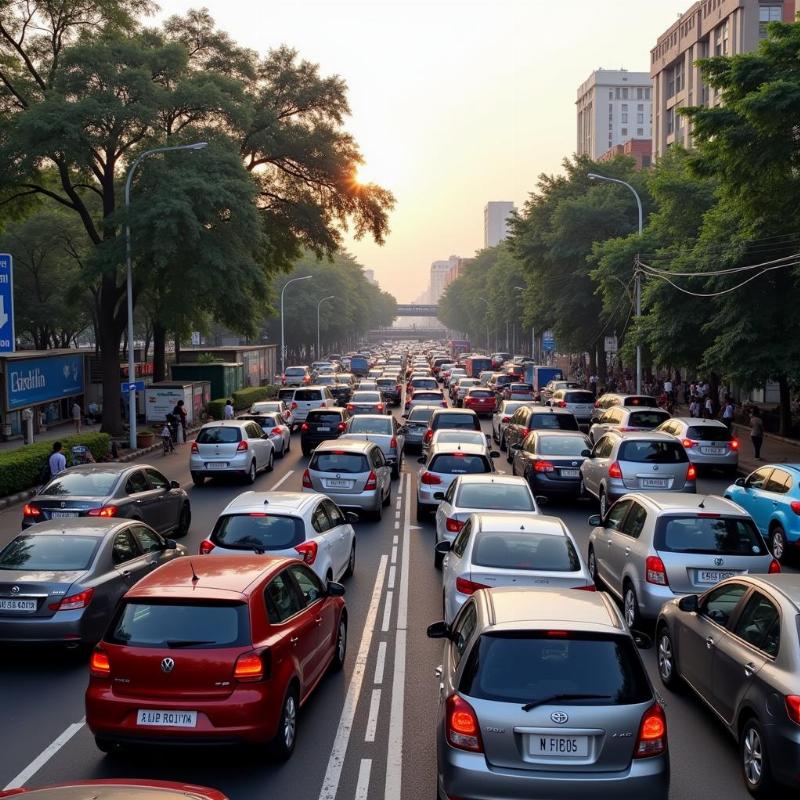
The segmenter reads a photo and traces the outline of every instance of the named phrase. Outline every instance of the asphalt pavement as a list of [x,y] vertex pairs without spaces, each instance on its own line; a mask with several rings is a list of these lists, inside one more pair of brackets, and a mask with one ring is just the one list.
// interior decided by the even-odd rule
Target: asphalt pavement
[[[176,780],[219,788],[233,800],[251,800],[257,797],[294,797],[303,800],[366,800],[433,800],[436,781],[434,736],[439,687],[433,671],[440,662],[442,644],[425,638],[426,626],[441,617],[441,573],[433,567],[433,524],[417,525],[414,512],[417,459],[409,455],[382,521],[357,524],[357,562],[354,576],[345,581],[350,626],[345,670],[325,677],[300,714],[297,748],[289,763],[275,766],[264,753],[226,749],[141,750],[119,757],[106,757],[97,750],[84,722],[83,694],[87,681],[86,658],[55,649],[5,649],[0,664],[0,728],[4,733],[0,759],[0,788],[42,785],[76,778],[135,777]],[[714,797],[742,800],[749,797],[740,778],[736,746],[700,701],[690,695],[674,695],[663,690],[657,676],[654,650],[642,653],[655,686],[665,701],[672,763],[672,799],[699,800]],[[191,497],[193,519],[190,534],[181,541],[194,555],[223,507],[244,488],[233,482],[192,487],[188,467],[188,446],[169,456],[154,455],[142,462],[155,464],[168,478],[180,481]],[[305,462],[295,435],[291,454],[276,462],[275,471],[258,477],[254,490],[300,490]],[[596,506],[585,501],[547,506],[543,512],[563,517],[585,554],[590,529],[586,521]],[[0,512],[0,545],[5,545],[20,529],[21,505]],[[698,491],[721,495],[726,480],[700,479]],[[499,471],[511,471],[503,457],[496,463]]]

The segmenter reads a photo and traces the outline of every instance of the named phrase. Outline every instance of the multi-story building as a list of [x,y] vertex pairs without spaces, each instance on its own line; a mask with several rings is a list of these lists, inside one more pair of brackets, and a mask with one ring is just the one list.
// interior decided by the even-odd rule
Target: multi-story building
[[631,139],[622,144],[616,145],[599,157],[599,161],[608,161],[619,155],[632,157],[635,161],[636,169],[640,170],[650,168],[652,161],[652,140],[648,139]]
[[451,255],[448,260],[438,260],[431,263],[430,272],[429,302],[437,305],[441,297],[447,284],[447,277],[451,270],[457,265],[460,260],[459,256]]
[[591,74],[577,90],[577,155],[586,155],[595,160],[612,148],[631,139],[647,139],[651,138],[652,112],[651,87],[650,75],[645,72],[630,72],[626,70],[612,70],[598,69]]
[[506,238],[509,233],[508,220],[515,210],[514,202],[509,201],[489,201],[484,208],[484,248],[494,247]]
[[729,56],[755,50],[760,40],[766,37],[768,24],[773,21],[793,21],[800,7],[800,0],[699,0],[659,37],[656,45],[651,51],[651,75],[653,86],[653,156],[658,159],[672,143],[691,147],[692,139],[687,120],[677,112],[681,107],[718,105],[720,100],[713,88],[705,84],[696,62],[703,58],[722,55]]
[[372,269],[364,269],[363,273],[365,277],[368,282],[374,285],[378,285],[378,281],[375,277],[375,271]]

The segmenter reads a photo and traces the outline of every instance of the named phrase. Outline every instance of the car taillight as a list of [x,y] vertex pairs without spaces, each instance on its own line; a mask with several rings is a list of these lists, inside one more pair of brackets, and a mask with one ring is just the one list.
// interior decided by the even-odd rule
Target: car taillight
[[622,473],[621,468],[618,462],[613,462],[609,467],[608,472],[609,478],[622,479]]
[[779,562],[775,559],[773,559],[770,564],[768,570],[768,574],[775,574],[781,572],[781,567]]
[[422,475],[420,479],[420,483],[427,485],[436,485],[441,484],[441,478],[437,475],[433,473],[425,471]]
[[795,514],[800,515],[800,501],[793,501],[789,504],[791,509]]
[[102,677],[109,675],[111,671],[110,665],[110,661],[107,654],[103,651],[98,649],[93,651],[90,661],[90,671],[93,676]]
[[282,433],[282,429],[278,427],[274,427],[270,432],[270,435],[275,436],[281,435]]
[[739,441],[736,439],[731,439],[728,443],[729,450],[730,449],[735,451],[739,449]]
[[465,522],[454,518],[446,518],[446,529],[448,532],[457,533],[461,531],[465,524]]
[[524,438],[528,436],[531,430],[527,427],[525,427],[521,429],[521,436]]
[[309,541],[296,546],[295,549],[306,564],[313,564],[316,558],[318,550],[318,544],[314,541]]
[[534,472],[546,473],[553,472],[555,469],[553,464],[549,462],[543,461],[535,461],[534,464]]
[[443,400],[440,405],[444,408],[447,408],[447,402]]
[[119,514],[119,508],[113,505],[96,508],[88,509],[87,515],[93,517],[100,517],[104,518],[115,517]]
[[365,491],[374,490],[377,488],[377,477],[374,471],[371,470],[368,477],[364,487]]
[[689,464],[686,475],[686,481],[692,481],[696,480],[697,476],[697,472],[696,468],[693,464]]
[[307,432],[309,429],[309,425],[306,421],[301,424],[301,432]]
[[23,511],[23,517],[38,517],[42,516],[42,511],[37,507],[33,505],[29,504],[25,504]]
[[423,438],[424,442],[429,443],[431,440],[433,436],[433,432],[431,429],[427,429],[425,433]]
[[490,588],[488,585],[476,582],[460,577],[456,578],[456,591],[462,594],[470,595],[479,589]]
[[199,447],[197,442],[196,441],[192,441],[191,446],[191,454],[195,454],[199,453]]
[[473,707],[457,694],[451,694],[446,701],[446,735],[449,745],[455,748],[472,752],[483,752],[483,747],[479,729],[479,723]]
[[645,713],[642,718],[639,730],[638,737],[634,751],[634,758],[642,758],[655,756],[664,753],[667,748],[667,726],[664,711],[660,704],[654,703]]
[[390,441],[390,448],[396,449],[398,447],[398,443],[396,437],[393,436]]
[[249,446],[247,440],[242,440],[238,443],[237,448],[236,447],[237,452],[243,452],[248,450]]
[[92,599],[94,592],[92,587],[81,592],[62,598],[59,602],[53,603],[48,606],[50,610],[55,611],[77,610],[88,607]]
[[209,540],[204,540],[200,543],[198,551],[200,555],[205,555],[209,553],[214,549],[215,549],[215,545]]
[[352,411],[355,407],[355,405],[351,403],[348,403],[346,407],[346,409],[348,412]]
[[262,660],[258,653],[251,652],[242,654],[237,658],[234,669],[234,678],[240,682],[254,682],[262,679],[264,675],[264,668]]
[[800,724],[800,696],[795,696],[791,695],[785,697],[787,712],[790,718],[795,724]]
[[559,408],[567,408],[567,404],[566,401],[559,401],[558,404],[557,404]]
[[595,408],[599,408],[600,407],[599,400],[597,400],[596,402],[595,400],[594,406]]
[[382,403],[378,403],[377,406],[376,406],[379,411],[383,411],[385,409],[385,405]]
[[305,469],[302,478],[302,484],[303,488],[312,488],[312,484],[309,471],[308,469]]
[[576,586],[572,587],[572,589],[592,592],[596,592],[596,586],[592,583],[584,585]]
[[690,449],[696,446],[698,443],[697,441],[688,438],[684,438],[681,443],[685,449]]
[[669,585],[668,579],[663,561],[658,556],[648,556],[646,559],[646,581],[653,584],[665,586]]
[[297,409],[298,405],[297,402],[294,401],[291,403],[290,410],[293,410]]
[[346,430],[346,425],[344,422],[340,422],[337,426],[338,431],[342,432]]

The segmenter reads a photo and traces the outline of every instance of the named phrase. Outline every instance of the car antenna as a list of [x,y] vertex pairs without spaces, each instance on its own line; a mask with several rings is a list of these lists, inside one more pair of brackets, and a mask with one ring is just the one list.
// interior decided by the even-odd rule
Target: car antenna
[[192,583],[195,584],[199,581],[199,578],[196,573],[194,569],[192,560],[190,558],[189,563],[192,574]]
[[698,508],[705,508],[704,501],[706,497],[705,495],[703,498],[701,498]]

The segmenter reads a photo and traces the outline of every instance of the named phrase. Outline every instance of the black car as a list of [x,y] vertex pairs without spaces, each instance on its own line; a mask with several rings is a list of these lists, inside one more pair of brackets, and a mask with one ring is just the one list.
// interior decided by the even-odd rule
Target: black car
[[338,406],[344,407],[351,399],[355,384],[355,377],[350,373],[338,373],[335,377],[335,384],[329,386],[329,389],[335,400]]
[[389,377],[381,377],[376,380],[377,386],[385,402],[389,403],[395,406],[399,406],[401,401],[402,393],[402,385],[398,379]]
[[438,409],[432,414],[422,441],[423,450],[428,447],[435,431],[443,429],[453,429],[482,431],[480,421],[476,413],[469,409]]
[[508,450],[508,462],[512,462],[512,447],[520,447],[530,432],[534,430],[562,430],[579,432],[580,428],[576,417],[572,412],[564,409],[541,406],[526,405],[517,409],[512,416],[505,430],[505,437]]
[[301,436],[301,448],[304,456],[308,456],[317,445],[324,441],[339,438],[345,430],[349,414],[344,408],[322,408],[320,409],[313,409],[308,412],[306,419],[300,426]]
[[580,468],[585,458],[590,455],[591,445],[587,437],[581,432],[547,430],[538,430],[530,433],[519,446],[515,445],[512,452],[513,474],[522,476],[527,480],[534,494],[547,496],[556,495],[576,498],[582,496],[582,484]]
[[96,463],[71,467],[50,480],[23,508],[22,529],[49,520],[85,517],[111,518],[116,517],[135,519],[144,522],[162,534],[172,533],[176,537],[187,535],[191,521],[190,499],[178,482],[169,480],[153,467],[145,464]]

